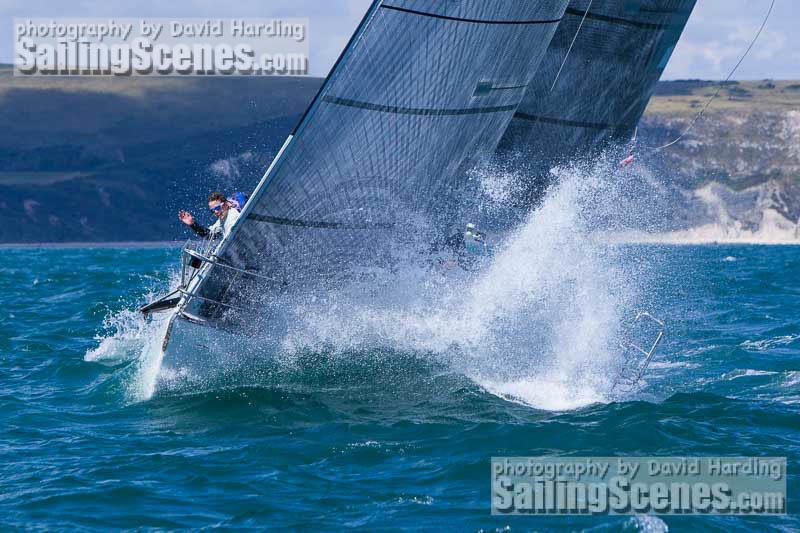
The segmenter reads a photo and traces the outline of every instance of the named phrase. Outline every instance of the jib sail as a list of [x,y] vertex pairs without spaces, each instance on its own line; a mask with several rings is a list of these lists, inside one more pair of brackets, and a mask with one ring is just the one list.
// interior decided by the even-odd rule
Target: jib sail
[[695,0],[571,0],[537,74],[501,143],[500,150],[507,155],[514,152],[524,155],[525,159],[546,166],[588,155],[613,143],[630,139],[695,5]]

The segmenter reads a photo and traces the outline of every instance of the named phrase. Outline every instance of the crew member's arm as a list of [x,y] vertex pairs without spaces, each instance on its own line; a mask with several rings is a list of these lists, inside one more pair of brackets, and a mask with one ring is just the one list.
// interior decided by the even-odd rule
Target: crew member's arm
[[196,222],[193,216],[188,212],[183,210],[179,212],[179,219],[185,224],[193,231],[202,238],[209,238],[212,236],[212,232],[207,228]]
[[211,238],[211,233],[209,229],[201,225],[195,222],[189,228],[199,236],[203,238]]

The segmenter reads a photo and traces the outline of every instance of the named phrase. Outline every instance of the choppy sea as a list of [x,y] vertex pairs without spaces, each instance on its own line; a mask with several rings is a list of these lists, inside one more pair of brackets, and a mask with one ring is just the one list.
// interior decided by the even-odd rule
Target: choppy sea
[[[179,254],[177,248],[4,249],[0,257],[0,327],[0,521],[4,528],[78,529],[235,527],[309,529],[604,530],[797,530],[800,526],[796,513],[800,483],[796,469],[800,453],[800,246],[626,246],[621,253],[642,262],[639,302],[666,321],[667,336],[641,390],[626,397],[606,397],[578,378],[542,379],[531,364],[482,377],[479,338],[474,336],[468,368],[436,355],[436,345],[414,348],[387,335],[383,344],[301,349],[264,373],[243,373],[222,385],[141,386],[157,369],[142,351],[152,330],[134,311],[136,305],[169,287]],[[789,515],[780,517],[492,517],[489,510],[489,458],[500,456],[735,455],[789,457]],[[562,339],[547,349],[586,350],[585,332],[573,331],[573,344]],[[575,354],[554,352],[553,357],[575,360]],[[521,347],[536,359],[537,344]],[[489,301],[485,313],[499,313]],[[504,361],[513,367],[519,355]]]

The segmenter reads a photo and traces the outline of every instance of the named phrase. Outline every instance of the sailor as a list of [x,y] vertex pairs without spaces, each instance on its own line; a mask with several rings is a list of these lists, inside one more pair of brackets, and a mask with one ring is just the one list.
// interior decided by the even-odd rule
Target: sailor
[[473,255],[486,255],[487,251],[487,247],[484,234],[479,231],[474,223],[467,223],[466,230],[464,236],[464,243],[466,251]]
[[191,228],[195,233],[201,237],[210,239],[216,237],[221,233],[225,238],[230,233],[231,229],[238,219],[240,215],[240,211],[232,204],[226,196],[219,192],[212,192],[208,198],[208,204],[209,208],[218,220],[214,224],[207,228],[196,222],[192,214],[182,209],[178,215],[180,220]]

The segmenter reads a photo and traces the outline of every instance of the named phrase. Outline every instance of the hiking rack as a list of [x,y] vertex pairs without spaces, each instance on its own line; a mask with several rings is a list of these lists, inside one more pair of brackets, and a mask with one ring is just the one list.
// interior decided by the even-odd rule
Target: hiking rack
[[625,352],[631,350],[644,357],[640,364],[638,357],[627,357],[613,383],[611,389],[612,393],[625,387],[624,391],[630,392],[638,387],[650,365],[658,347],[664,337],[666,326],[664,322],[645,311],[639,311],[633,322],[634,325],[645,319],[653,323],[659,328],[654,341],[649,348],[644,348],[635,343],[630,341],[624,342],[620,342],[620,346]]

